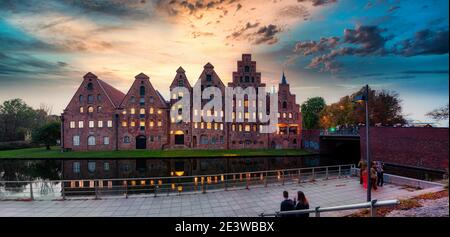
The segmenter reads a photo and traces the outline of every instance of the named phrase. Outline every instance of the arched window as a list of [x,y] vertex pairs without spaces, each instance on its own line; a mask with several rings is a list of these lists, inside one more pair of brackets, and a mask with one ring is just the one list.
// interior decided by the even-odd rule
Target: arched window
[[84,113],[84,108],[82,107],[79,108],[80,113]]
[[89,90],[93,90],[93,84],[92,83],[88,83],[87,86],[88,91]]
[[82,103],[83,103],[84,98],[83,95],[80,95],[79,98],[79,102]]
[[282,105],[282,108],[285,109],[287,108],[287,103],[285,100]]
[[100,113],[101,113],[103,108],[101,107],[103,106],[98,106],[97,108],[97,112]]
[[88,136],[88,144],[89,146],[93,146],[96,145],[96,140],[94,136]]
[[145,95],[145,86],[140,86],[140,95],[143,96]]
[[97,96],[97,101],[100,102],[102,101],[102,96],[103,95],[99,94]]
[[[184,86],[184,81],[182,79],[178,80],[178,85],[179,87],[183,87]],[[181,77],[180,77],[181,78]]]
[[249,66],[245,66],[245,70],[244,68],[245,72],[250,72],[250,67]]
[[132,95],[130,100],[132,104],[133,103],[135,102],[135,97],[133,96]]
[[125,136],[124,139],[124,143],[128,143],[126,144],[130,143],[130,137],[129,136]]
[[249,82],[250,78],[249,80],[249,76],[245,76],[245,82]]
[[88,109],[88,113],[93,113],[94,112],[94,108],[91,106],[89,106]]
[[145,112],[145,108],[141,108],[140,110],[140,114],[143,115],[144,115],[146,111]]

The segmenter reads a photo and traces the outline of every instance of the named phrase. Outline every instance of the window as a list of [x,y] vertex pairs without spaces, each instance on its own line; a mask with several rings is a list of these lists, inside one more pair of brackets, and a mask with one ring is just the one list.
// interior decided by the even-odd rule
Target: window
[[122,121],[122,127],[127,127],[127,122],[126,121]]
[[104,162],[103,167],[104,171],[109,171],[110,169],[110,167],[109,162]]
[[150,128],[151,127],[154,127],[154,121],[151,120],[149,123]]
[[70,128],[75,128],[75,121],[70,121]]
[[135,109],[133,108],[130,109],[130,114],[135,114]]
[[144,96],[145,94],[145,86],[140,86],[140,96]]
[[249,76],[245,76],[245,82],[249,82],[250,81]]
[[94,128],[94,121],[89,121],[89,128]]
[[217,138],[216,137],[212,137],[211,142],[211,144],[216,144],[217,140]]
[[102,128],[103,126],[103,121],[98,121],[98,128]]
[[149,112],[151,114],[155,113],[154,112],[154,108],[152,107],[150,107]]
[[112,120],[108,120],[107,123],[107,127],[110,128],[113,126]]
[[140,127],[145,127],[145,121],[140,121]]
[[198,127],[198,123],[196,122],[194,122],[194,128],[197,129]]
[[93,136],[89,136],[88,139],[88,144],[89,146],[93,146],[96,145],[95,137]]
[[184,81],[181,79],[178,80],[178,85],[179,87],[183,87],[184,85]]
[[145,104],[145,98],[142,97],[142,99],[141,97],[139,102],[141,106],[144,106]]
[[144,110],[146,109],[142,108],[140,110],[140,114],[143,115],[144,115],[146,111]]
[[208,74],[206,76],[206,80],[207,82],[211,82],[212,80],[212,75]]
[[135,97],[133,96],[132,95],[130,99],[131,103],[134,103],[135,101]]
[[73,172],[76,173],[80,173],[80,162],[73,162]]
[[236,131],[236,125],[234,123],[232,126],[232,131]]
[[162,114],[162,110],[158,110],[157,112],[158,114]]
[[136,125],[135,121],[131,121],[130,123],[130,127],[135,127]]
[[283,118],[286,118],[286,113],[283,113]]
[[150,142],[154,142],[154,136],[152,134],[150,137]]
[[78,123],[78,127],[81,128],[85,127],[84,126],[84,122],[83,121],[79,121]]
[[88,164],[88,171],[92,173],[95,172],[96,164],[94,161],[89,161]]
[[150,96],[149,98],[149,102],[152,103],[154,102],[154,100],[153,96]]
[[102,112],[102,106],[98,106],[97,108],[97,112],[100,113]]
[[91,106],[88,107],[88,112],[91,113],[95,112],[94,111],[94,108]]
[[282,105],[282,108],[285,109],[287,108],[287,103],[285,100]]
[[123,142],[127,144],[130,143],[130,137],[129,136],[125,136],[123,140],[125,141]]
[[88,83],[87,88],[89,90],[93,90],[93,84],[92,83]]
[[250,132],[251,128],[250,125],[245,125],[245,130],[246,132]]
[[157,123],[157,126],[160,127],[162,126],[162,121],[160,119]]
[[73,136],[73,145],[75,146],[79,146],[80,144],[80,136],[76,135],[77,136]]
[[90,104],[94,103],[94,96],[92,95],[88,95],[88,103]]
[[207,129],[211,129],[212,127],[212,125],[209,121],[207,124]]
[[245,72],[250,72],[250,67],[249,66],[245,66]]
[[110,143],[109,137],[104,137],[103,140],[103,144],[105,145],[109,145]]
[[84,98],[83,95],[80,95],[79,98],[79,102],[82,103],[83,103]]
[[97,96],[97,101],[100,102],[102,101],[102,96],[103,95],[99,94]]
[[293,117],[291,112],[290,114],[289,112],[289,118],[292,118]]
[[208,137],[205,135],[201,135],[200,138],[200,144],[208,144]]
[[84,113],[84,108],[82,107],[79,108],[80,113]]

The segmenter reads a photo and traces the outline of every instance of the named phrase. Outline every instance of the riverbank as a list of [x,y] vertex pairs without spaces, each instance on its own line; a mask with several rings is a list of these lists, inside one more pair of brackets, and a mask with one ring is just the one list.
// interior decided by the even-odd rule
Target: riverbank
[[32,148],[12,150],[0,151],[0,159],[32,159],[55,158],[60,159],[97,158],[170,158],[215,157],[274,157],[301,156],[314,154],[304,150],[296,150],[292,149],[286,150],[264,149],[254,150],[245,149],[241,150],[142,150],[120,151],[98,151],[76,152],[61,152],[59,147],[52,147],[51,151],[44,148]]

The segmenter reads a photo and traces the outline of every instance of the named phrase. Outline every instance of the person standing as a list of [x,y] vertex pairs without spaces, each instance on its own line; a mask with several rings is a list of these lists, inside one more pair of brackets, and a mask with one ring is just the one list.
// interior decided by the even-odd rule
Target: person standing
[[384,166],[383,162],[379,161],[378,163],[377,161],[377,186],[382,187],[384,183]]
[[[309,203],[305,195],[302,191],[298,191],[297,203],[295,207],[295,210],[308,210],[309,208]],[[304,213],[306,214],[297,214],[297,217],[309,217],[309,213]]]
[[[283,191],[283,196],[284,200],[281,203],[280,211],[282,212],[286,211],[290,211],[295,210],[295,203],[290,198],[289,200],[289,195],[287,191]],[[292,216],[290,215],[282,215],[285,216]]]
[[373,190],[377,190],[377,178],[376,163],[374,162],[372,162],[372,164],[370,172],[371,185],[373,189]]
[[363,173],[367,166],[367,165],[366,161],[362,158],[361,158],[358,164],[360,176],[360,184],[363,184]]

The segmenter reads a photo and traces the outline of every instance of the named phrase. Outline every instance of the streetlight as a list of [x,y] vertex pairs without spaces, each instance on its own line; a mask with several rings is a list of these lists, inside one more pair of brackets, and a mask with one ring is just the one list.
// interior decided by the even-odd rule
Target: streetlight
[[365,105],[365,122],[366,130],[365,128],[366,136],[366,151],[367,167],[368,171],[367,173],[368,177],[367,202],[371,202],[371,190],[372,186],[371,177],[371,163],[369,151],[369,112],[368,108],[369,98],[369,86],[367,85],[366,84],[364,92],[361,94],[356,96],[353,100],[353,102],[360,102],[364,101]]

